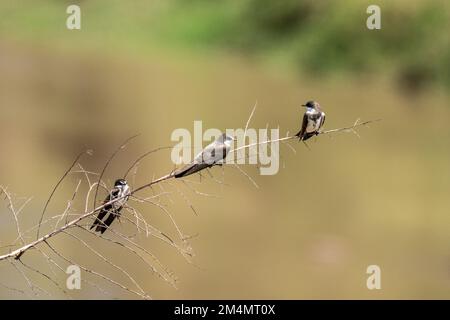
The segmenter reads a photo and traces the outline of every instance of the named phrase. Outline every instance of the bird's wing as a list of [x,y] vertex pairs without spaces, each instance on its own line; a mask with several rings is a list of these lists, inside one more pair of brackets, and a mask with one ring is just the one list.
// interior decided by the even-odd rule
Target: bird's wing
[[[107,205],[101,209],[98,215],[93,223],[90,228],[91,229],[93,228],[100,223],[102,223],[102,220],[105,216],[110,209],[111,211],[112,205]],[[119,191],[117,188],[113,189],[111,193],[107,196],[103,202],[103,205],[109,202],[116,197]]]
[[203,149],[201,153],[197,155],[192,163],[187,165],[181,169],[176,171],[174,175],[177,178],[187,176],[197,172],[214,165],[218,162],[224,159],[229,151],[225,144],[220,144],[213,142]]
[[216,149],[220,156],[220,159],[217,160],[216,163],[223,162],[227,156],[230,151],[230,147],[223,143],[220,149]]
[[108,216],[105,220],[105,221],[98,224],[95,231],[99,231],[103,234],[106,230],[112,223],[115,219],[116,217],[120,216],[120,211],[122,210],[122,206],[114,210],[111,210],[109,215]]
[[192,163],[175,172],[174,176],[177,178],[184,177],[193,174],[211,166],[211,165],[205,163],[201,163],[195,164],[197,163]]
[[209,165],[213,165],[218,162],[218,161],[223,160],[226,155],[226,148],[225,144],[221,143],[213,142],[204,149],[202,153],[202,158],[200,163],[205,163]]
[[326,116],[324,112],[322,112],[322,117],[321,121],[320,126],[319,128],[323,126],[324,125]]
[[301,139],[303,136],[305,134],[308,122],[308,115],[305,113],[303,117],[303,120],[301,130],[295,135]]

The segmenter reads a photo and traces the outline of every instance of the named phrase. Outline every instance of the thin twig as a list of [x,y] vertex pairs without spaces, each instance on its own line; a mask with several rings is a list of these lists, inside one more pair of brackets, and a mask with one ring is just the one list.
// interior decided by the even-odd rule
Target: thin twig
[[159,147],[146,152],[137,158],[127,170],[124,175],[124,177],[125,180],[131,170],[138,164],[146,157],[151,154],[161,150],[164,150],[173,148],[173,146],[166,146],[164,147]]
[[106,162],[102,170],[98,179],[97,186],[95,191],[93,207],[95,208],[96,204],[97,197],[98,193],[98,189],[101,181],[102,181],[103,176],[107,168],[111,162],[120,150],[124,149],[128,143],[130,141],[140,135],[138,134],[136,134],[126,139],[111,155]]
[[2,186],[0,186],[0,190],[4,193],[9,202],[9,203],[8,207],[13,215],[15,222],[18,235],[23,245],[24,243],[25,245],[25,241],[23,238],[22,234],[20,230],[20,227],[18,219],[18,214],[15,209],[14,206],[10,193],[7,190],[7,189]]
[[72,169],[76,164],[81,157],[83,155],[88,152],[85,150],[81,152],[80,152],[75,159],[71,165],[62,176],[53,189],[48,199],[47,200],[42,212],[41,215],[38,226],[36,239],[38,239],[40,234],[40,226],[44,216],[47,208],[54,194],[59,186]]
[[[50,232],[36,240],[29,243],[7,254],[0,255],[0,261],[13,257],[16,259],[19,259],[23,253],[39,244],[69,228],[73,227],[79,222],[94,214],[105,207],[111,205],[116,202],[128,196],[124,195],[123,197],[119,197],[107,202],[92,210],[79,216],[58,229]],[[152,186],[153,185],[169,179],[174,178],[173,173],[163,176],[144,185],[132,191],[130,195],[132,195],[136,193]]]
[[105,280],[128,292],[136,295],[144,299],[150,299],[150,297],[146,295],[144,295],[134,290],[129,288],[122,284],[102,274],[93,270],[87,268],[79,264],[75,264],[74,262],[67,258],[62,254],[54,248],[46,241],[45,242],[50,249],[58,256],[62,259],[69,263],[73,265],[78,265],[78,267],[88,273],[92,274]]

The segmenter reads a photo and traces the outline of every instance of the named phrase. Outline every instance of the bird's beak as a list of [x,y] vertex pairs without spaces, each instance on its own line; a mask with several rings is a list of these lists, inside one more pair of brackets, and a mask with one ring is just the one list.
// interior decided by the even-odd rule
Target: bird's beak
[[302,104],[301,107],[308,107],[304,104]]

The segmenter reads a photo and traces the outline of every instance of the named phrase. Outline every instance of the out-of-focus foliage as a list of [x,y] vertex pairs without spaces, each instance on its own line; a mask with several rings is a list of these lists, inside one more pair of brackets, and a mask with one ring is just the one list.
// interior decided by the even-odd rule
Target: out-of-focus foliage
[[316,1],[312,0],[300,1],[295,0],[279,1],[266,0],[222,1],[215,2],[200,0],[194,1],[177,1],[172,11],[181,13],[182,19],[175,19],[175,23],[170,25],[171,34],[177,33],[191,44],[220,45],[254,54],[256,53],[285,52],[281,56],[303,71],[311,73],[328,73],[336,71],[355,72],[392,70],[394,75],[402,84],[414,89],[430,82],[438,82],[450,87],[449,65],[450,57],[450,44],[448,31],[450,27],[449,2],[439,1],[416,2],[398,1],[382,1],[380,4],[382,20],[382,29],[371,31],[366,28],[367,8],[371,3],[364,1]]
[[[127,43],[139,46],[150,46],[154,43],[191,48],[212,48],[227,49],[247,54],[276,57],[284,63],[304,73],[318,75],[339,72],[359,73],[363,72],[382,73],[388,72],[404,86],[415,89],[431,83],[438,83],[450,88],[450,43],[448,31],[450,27],[450,2],[438,0],[424,1],[377,1],[381,9],[381,30],[367,30],[366,21],[369,15],[366,11],[371,2],[366,1],[262,0],[223,0],[219,1],[197,0],[135,1],[131,3],[114,0],[81,2],[84,11],[90,14],[83,15],[84,31],[96,36],[115,35],[111,40],[123,45]],[[3,32],[12,27],[25,30],[34,34],[60,34],[64,31],[62,23],[60,29],[52,29],[67,4],[54,1],[44,1],[45,5],[27,1],[12,1],[0,5],[2,16],[0,26]],[[30,8],[25,12],[16,9],[18,2]]]

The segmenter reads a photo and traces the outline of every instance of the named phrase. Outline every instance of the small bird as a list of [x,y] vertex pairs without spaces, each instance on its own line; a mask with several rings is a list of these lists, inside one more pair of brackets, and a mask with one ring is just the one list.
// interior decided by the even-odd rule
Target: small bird
[[229,153],[232,141],[235,139],[225,133],[224,133],[220,136],[213,142],[206,147],[194,158],[193,162],[178,170],[174,174],[175,178],[179,178],[187,176],[200,171],[204,169],[209,168],[215,165],[222,165],[223,161]]
[[[90,228],[91,229],[95,227],[95,232],[100,232],[102,235],[110,225],[111,225],[115,218],[120,216],[120,212],[127,201],[129,197],[130,191],[130,187],[125,179],[119,179],[114,182],[114,187],[104,201],[103,204],[105,204],[115,199],[120,199],[115,202],[111,204],[107,205],[101,209],[98,215]],[[108,212],[109,214],[103,222],[103,220]]]
[[325,121],[325,114],[322,110],[318,102],[314,101],[309,101],[302,106],[307,108],[303,118],[302,126],[300,131],[296,135],[300,141],[305,141],[318,134],[320,129],[323,125]]

